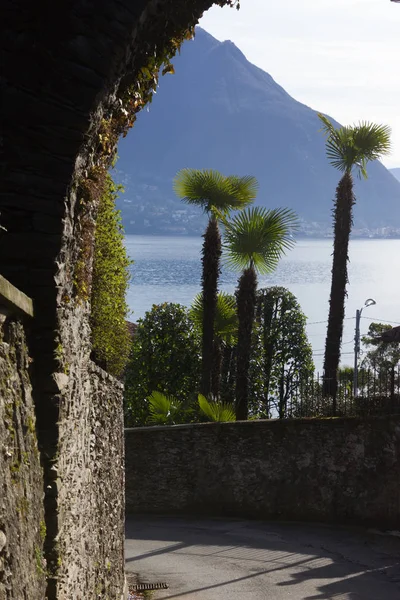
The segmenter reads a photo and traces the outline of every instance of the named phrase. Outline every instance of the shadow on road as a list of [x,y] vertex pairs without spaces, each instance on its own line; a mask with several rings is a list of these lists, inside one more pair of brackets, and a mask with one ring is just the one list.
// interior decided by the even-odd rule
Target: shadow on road
[[[304,600],[359,600],[363,599],[394,600],[400,598],[400,540],[359,530],[353,530],[308,524],[284,523],[267,523],[214,519],[192,519],[157,517],[136,517],[126,522],[126,540],[135,540],[135,551],[131,553],[128,548],[126,561],[128,570],[135,569],[135,563],[145,566],[156,557],[169,555],[168,570],[174,565],[193,565],[200,570],[197,579],[192,572],[187,574],[191,583],[189,588],[159,596],[156,600],[165,600],[218,589],[228,591],[232,586],[246,588],[246,582],[253,587],[273,586],[276,596],[249,595],[248,598],[298,598]],[[210,566],[217,566],[218,581],[210,580]],[[142,552],[140,540],[147,550]],[[165,564],[165,559],[155,563]]]

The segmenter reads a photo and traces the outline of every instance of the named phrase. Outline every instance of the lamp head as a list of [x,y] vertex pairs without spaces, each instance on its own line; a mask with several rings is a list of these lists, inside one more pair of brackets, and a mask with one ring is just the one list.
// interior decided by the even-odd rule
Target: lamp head
[[374,299],[370,298],[366,300],[364,306],[366,307],[371,306],[376,304],[376,301]]

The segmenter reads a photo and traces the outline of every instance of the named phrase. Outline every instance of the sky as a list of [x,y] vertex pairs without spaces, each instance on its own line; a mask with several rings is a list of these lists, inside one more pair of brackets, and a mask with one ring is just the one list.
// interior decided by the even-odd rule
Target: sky
[[388,0],[241,0],[240,11],[227,7],[213,7],[201,18],[200,25],[220,41],[229,39],[235,43],[251,62],[266,71],[293,97],[314,109],[329,114],[342,124],[350,124],[364,120],[390,125],[392,129],[392,153],[381,161],[389,168],[400,167],[400,5]]

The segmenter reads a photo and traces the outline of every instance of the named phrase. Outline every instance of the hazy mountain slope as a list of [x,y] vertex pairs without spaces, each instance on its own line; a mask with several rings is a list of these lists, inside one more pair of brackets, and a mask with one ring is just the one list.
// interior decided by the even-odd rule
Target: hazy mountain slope
[[[256,175],[260,183],[258,203],[268,206],[288,206],[293,208],[307,221],[330,222],[331,201],[340,175],[329,164],[325,156],[324,142],[316,112],[295,100],[265,72],[249,63],[241,51],[230,41],[220,42],[198,27],[195,40],[185,43],[180,55],[174,61],[176,73],[161,78],[161,84],[148,112],[143,112],[127,138],[120,143],[118,169],[129,175],[134,184],[150,184],[158,190],[142,189],[139,202],[168,202],[175,206],[171,184],[174,175],[181,167],[212,168],[227,173]],[[355,214],[356,226],[376,227],[389,224],[400,228],[400,185],[379,162],[369,166],[369,181],[355,183],[358,201]]]
[[390,169],[390,171],[395,178],[399,181],[400,181],[400,168],[392,168],[394,169]]

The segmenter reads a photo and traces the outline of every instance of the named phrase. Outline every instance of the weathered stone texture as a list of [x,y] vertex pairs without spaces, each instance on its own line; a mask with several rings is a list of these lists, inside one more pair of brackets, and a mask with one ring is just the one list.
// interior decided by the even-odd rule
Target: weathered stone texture
[[45,530],[43,504],[43,478],[36,437],[36,421],[31,392],[31,384],[28,371],[29,361],[24,330],[21,323],[8,321],[4,323],[0,313],[0,600],[42,600],[45,596],[45,574],[46,566],[43,556],[43,545]]
[[59,515],[57,599],[68,600],[72,597],[108,600],[120,599],[124,584],[124,552],[123,548],[124,496],[122,384],[91,363],[81,364],[81,375],[73,374],[74,383],[70,390],[71,398],[66,397],[61,413],[58,470],[59,484],[58,493]]
[[[84,307],[64,312],[64,346],[60,343],[57,349],[59,363],[64,365],[65,371],[52,374],[53,397],[57,399],[58,431],[48,430],[47,435],[55,448],[45,481],[39,459],[50,446],[38,447],[36,432],[36,413],[41,411],[41,406],[34,406],[28,369],[35,372],[35,364],[28,356],[23,324],[6,319],[0,312],[0,425],[1,454],[0,461],[0,600],[43,600],[51,594],[59,600],[90,598],[94,600],[121,600],[124,588],[124,457],[122,384],[95,365],[90,359],[90,336]],[[44,558],[46,551],[45,537],[48,543],[47,562]],[[44,503],[44,487],[47,491],[47,503]]]
[[400,527],[400,416],[364,419],[341,419],[277,421],[255,421],[219,424],[208,424],[130,429],[125,431],[126,449],[126,512],[176,513],[181,512],[248,517],[369,523],[396,528]]

